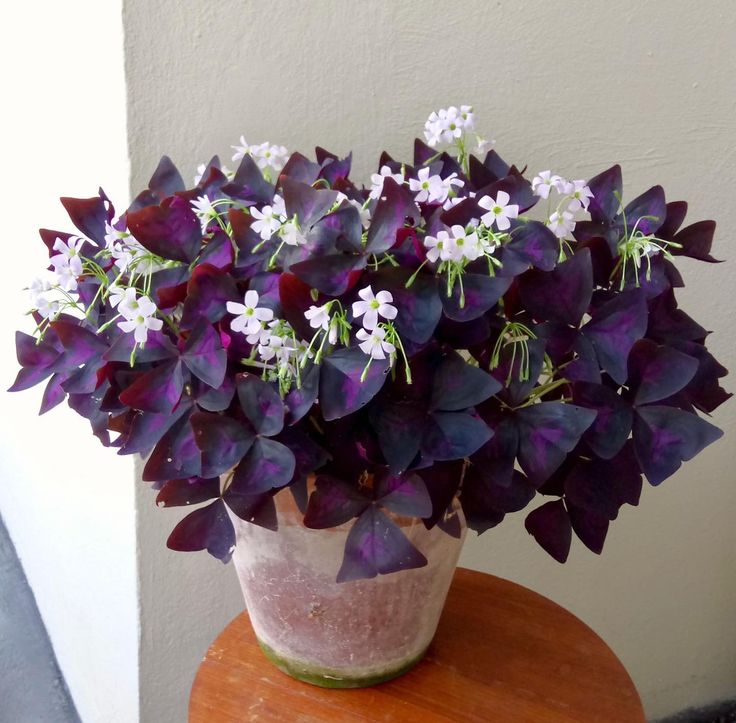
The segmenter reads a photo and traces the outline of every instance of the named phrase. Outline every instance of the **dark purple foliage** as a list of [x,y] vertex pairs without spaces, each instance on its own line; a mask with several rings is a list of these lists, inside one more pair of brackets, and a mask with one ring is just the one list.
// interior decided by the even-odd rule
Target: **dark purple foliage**
[[[625,201],[621,168],[616,165],[591,179],[588,214],[562,242],[543,220],[528,178],[492,151],[484,158],[456,158],[416,141],[412,167],[383,154],[378,165],[415,180],[423,167],[454,184],[449,203],[418,199],[408,185],[387,177],[379,194],[357,187],[349,178],[351,161],[318,147],[316,162],[294,152],[279,174],[264,175],[248,154],[230,179],[213,157],[195,188],[188,188],[170,158],[163,157],[147,186],[118,219],[104,192],[87,199],[61,199],[74,227],[85,237],[79,251],[88,262],[75,291],[87,311],[83,319],[63,313],[49,323],[36,310],[37,336],[15,335],[20,372],[10,390],[19,391],[45,381],[41,413],[65,401],[89,422],[96,437],[120,453],[147,456],[142,478],[155,484],[160,507],[201,505],[177,524],[167,542],[173,550],[205,550],[227,562],[236,542],[231,516],[275,531],[279,524],[273,496],[288,486],[310,529],[350,525],[339,581],[357,580],[427,564],[400,527],[410,517],[457,537],[461,532],[458,498],[469,527],[482,533],[531,504],[525,528],[559,562],[567,560],[573,535],[598,554],[622,505],[638,505],[643,477],[656,486],[722,434],[704,418],[730,397],[719,382],[728,372],[705,347],[708,331],[679,308],[674,291],[684,283],[673,262],[679,255],[713,264],[714,221],[685,224],[687,203],[667,201],[660,185]],[[455,267],[431,256],[426,239],[459,224],[477,232],[485,194],[495,198],[501,190],[520,208],[507,233],[494,236],[496,247]],[[351,307],[365,287],[390,293],[397,318],[383,326],[396,350],[389,359],[371,358],[359,347],[361,322]],[[149,329],[143,345],[119,327],[112,296],[101,293],[114,282],[152,300],[163,328]],[[108,224],[155,256],[150,270],[122,271],[106,248]],[[300,234],[287,242],[283,227],[266,240],[253,212],[281,202]],[[228,302],[243,304],[249,291],[269,317],[241,332],[244,319],[228,311]],[[342,314],[337,341],[304,315],[323,305]],[[200,220],[191,203],[206,195],[220,215]],[[67,243],[75,234],[41,229],[41,237],[52,258],[57,237]],[[289,359],[282,366],[260,359],[273,334],[280,340],[270,351]],[[646,241],[656,243],[636,263],[625,248]],[[281,324],[289,326],[291,337],[271,332]]]

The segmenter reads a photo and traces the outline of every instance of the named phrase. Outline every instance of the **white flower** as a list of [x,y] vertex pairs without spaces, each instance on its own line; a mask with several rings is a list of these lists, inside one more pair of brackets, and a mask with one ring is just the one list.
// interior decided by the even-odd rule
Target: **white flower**
[[339,326],[337,317],[333,317],[330,323],[328,334],[328,342],[333,345],[337,344],[339,331]]
[[51,257],[50,262],[53,265],[59,281],[59,285],[66,290],[72,290],[77,288],[77,279],[82,273],[83,267],[81,258],[79,252],[84,243],[84,239],[72,236],[65,242],[59,237],[54,242],[53,249],[59,253]]
[[32,307],[44,318],[53,318],[59,313],[60,307],[60,303],[64,298],[56,286],[57,280],[55,274],[49,271],[45,271],[43,276],[35,277],[28,288],[29,295]]
[[452,251],[449,233],[445,229],[438,232],[436,237],[430,236],[425,236],[423,244],[427,250],[427,257],[429,261],[435,263],[439,260],[444,261],[450,260],[452,256]]
[[105,224],[105,236],[104,238],[107,250],[112,250],[116,245],[129,237],[130,235],[126,227],[119,231],[114,225],[106,221]]
[[442,196],[446,196],[443,185],[442,178],[438,175],[429,176],[431,170],[427,167],[422,167],[417,174],[417,179],[409,179],[409,185],[410,191],[416,193],[415,201],[419,203],[430,202],[437,200]]
[[564,211],[560,214],[559,212],[554,212],[550,217],[548,221],[548,226],[558,238],[563,238],[574,230],[575,224],[572,213],[568,211]]
[[389,177],[393,179],[397,184],[401,185],[405,182],[404,173],[393,173],[388,165],[383,165],[378,173],[371,174],[371,187],[370,198],[377,199],[381,196],[385,179]]
[[488,211],[481,218],[482,223],[489,228],[495,223],[498,229],[502,231],[507,230],[510,226],[510,220],[518,217],[519,206],[515,204],[509,204],[510,197],[508,193],[504,191],[498,191],[496,200],[489,196],[485,196],[478,201],[478,205],[482,208]]
[[463,129],[466,131],[474,129],[475,125],[475,121],[473,107],[469,105],[461,105],[460,110],[460,116],[462,119],[463,125]]
[[452,235],[449,241],[449,253],[451,260],[458,261],[466,260],[471,261],[476,259],[482,255],[482,248],[477,233],[474,231],[468,234],[463,226],[459,225],[454,225],[451,229]]
[[132,237],[128,238],[114,245],[111,249],[111,255],[115,260],[115,266],[123,273],[127,271],[135,261],[136,271],[145,274],[157,269],[158,265],[154,260],[149,258],[143,262],[139,260],[150,253],[139,242]]
[[284,219],[283,214],[279,212],[279,209],[275,207],[275,199],[274,206],[268,205],[264,206],[260,211],[254,207],[250,208],[250,213],[256,220],[251,227],[254,232],[258,233],[263,240],[269,240],[278,230],[281,226]]
[[587,185],[585,180],[579,179],[568,183],[565,188],[564,193],[572,197],[569,206],[569,210],[573,212],[577,211],[582,208],[587,211],[590,199],[594,196],[590,189]]
[[125,299],[120,302],[118,309],[126,317],[126,321],[118,322],[117,326],[127,333],[133,332],[136,343],[142,344],[146,342],[149,330],[159,331],[163,325],[163,321],[153,317],[157,310],[156,306],[152,300],[144,295],[135,300],[135,289],[126,289]]
[[228,301],[226,304],[227,311],[237,317],[231,321],[231,329],[236,332],[241,332],[249,335],[252,334],[260,333],[262,326],[261,322],[273,320],[273,310],[263,307],[258,307],[259,295],[256,291],[251,289],[246,292],[244,298],[244,304]]
[[532,179],[532,192],[540,198],[547,199],[550,193],[553,188],[559,191],[562,189],[562,184],[566,182],[558,175],[553,174],[549,169],[541,172]]
[[360,201],[352,199],[347,199],[350,204],[358,210],[362,226],[365,230],[370,226],[371,212],[369,208],[365,206]]
[[300,246],[306,243],[307,239],[301,231],[295,219],[291,219],[281,226],[280,233],[285,243],[291,246]]
[[304,313],[305,318],[309,321],[310,327],[316,329],[321,328],[326,331],[329,329],[330,323],[329,304],[325,304],[319,307],[313,305],[306,311]]
[[271,204],[271,206],[275,214],[284,222],[287,218],[287,213],[283,197],[278,194],[274,194]]
[[205,233],[210,222],[218,217],[218,212],[207,195],[196,197],[196,200],[191,201],[191,205],[200,222],[202,233]]
[[365,329],[360,329],[355,336],[360,340],[359,346],[362,351],[374,359],[385,359],[387,354],[390,355],[395,353],[395,346],[385,340],[385,330],[379,326],[369,331]]
[[363,316],[363,326],[368,330],[374,329],[377,325],[379,316],[389,320],[396,318],[397,314],[397,308],[391,305],[393,298],[392,294],[387,291],[379,291],[375,297],[370,285],[358,291],[359,297],[363,300],[354,302],[352,306],[353,317],[357,319],[358,317]]
[[113,284],[109,287],[108,292],[108,300],[112,308],[116,308],[119,304],[125,300],[128,289]]
[[292,358],[298,355],[300,345],[296,343],[293,337],[293,331],[289,324],[283,320],[275,319],[268,324],[268,331],[262,337],[257,349],[259,356],[263,362],[273,361],[278,365],[286,366],[290,372],[293,372],[292,365]]
[[[242,134],[240,137],[240,145],[231,146],[235,152],[231,159],[235,162],[241,160],[246,155],[250,155],[251,152],[250,147]],[[206,166],[201,166],[197,169],[200,174],[200,180]],[[196,182],[194,183],[199,183],[199,178]]]
[[495,144],[495,140],[490,140],[477,137],[476,144],[474,151],[478,156],[484,155],[492,149]]
[[288,159],[289,155],[288,151],[284,146],[272,145],[267,141],[256,146],[251,146],[250,153],[261,170],[270,168],[277,172],[283,169]]

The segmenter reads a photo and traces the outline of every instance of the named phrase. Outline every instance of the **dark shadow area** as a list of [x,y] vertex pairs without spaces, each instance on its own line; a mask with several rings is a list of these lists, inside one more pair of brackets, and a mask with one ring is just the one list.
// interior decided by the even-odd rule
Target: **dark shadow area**
[[67,690],[33,595],[5,527],[0,518],[0,723],[79,723],[79,719]]
[[672,716],[657,720],[655,723],[736,723],[736,701],[731,700],[719,703],[700,708],[694,708],[688,709]]

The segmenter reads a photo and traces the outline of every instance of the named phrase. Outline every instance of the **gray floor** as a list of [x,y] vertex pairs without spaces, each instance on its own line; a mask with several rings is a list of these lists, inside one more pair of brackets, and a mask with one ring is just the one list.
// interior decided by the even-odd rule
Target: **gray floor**
[[34,598],[4,526],[0,518],[0,723],[79,723],[79,719],[66,689],[45,629],[39,615]]

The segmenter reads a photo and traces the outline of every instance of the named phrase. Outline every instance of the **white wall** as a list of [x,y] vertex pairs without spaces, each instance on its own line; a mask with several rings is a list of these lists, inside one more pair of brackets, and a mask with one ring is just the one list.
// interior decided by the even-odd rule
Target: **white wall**
[[[189,170],[216,150],[225,158],[241,133],[251,142],[268,140],[309,152],[316,143],[337,151],[355,150],[355,177],[366,179],[383,148],[400,157],[410,157],[412,141],[431,110],[450,103],[474,103],[479,120],[506,159],[581,177],[622,162],[628,197],[662,182],[671,199],[689,199],[693,220],[715,216],[721,223],[715,255],[732,257],[735,113],[734,83],[736,11],[731,0],[715,0],[695,7],[688,1],[595,0],[569,5],[538,0],[521,3],[479,0],[456,3],[335,0],[269,3],[235,0],[200,2],[125,0],[129,117],[133,187],[142,186],[163,150]],[[600,560],[577,545],[566,567],[551,561],[523,531],[523,515],[510,516],[503,526],[467,544],[463,563],[517,580],[567,605],[604,636],[631,671],[651,717],[736,694],[736,525],[735,445],[726,437],[657,490],[646,490],[639,509],[623,509]],[[166,597],[198,600],[204,589],[213,603],[204,622],[208,629],[220,627],[241,604],[231,570],[207,563],[183,561],[158,547],[171,516],[141,511],[142,550],[159,572],[173,565],[181,577],[166,576]],[[736,321],[732,300],[735,264],[717,266],[683,264],[689,288],[680,296],[686,308],[715,332],[710,346],[726,365],[736,369]],[[143,582],[144,626],[154,638],[167,617]],[[176,653],[195,667],[202,648],[199,634],[191,645],[181,638]],[[736,429],[736,402],[717,412],[715,422],[732,434]],[[145,701],[156,659],[153,643],[140,680]],[[200,613],[198,605],[179,627],[193,631]],[[179,695],[185,699],[189,680],[181,679]],[[141,493],[139,504],[152,506],[152,496]]]
[[[16,394],[2,392],[0,422],[0,509],[25,570],[79,714],[85,723],[130,723],[137,720],[138,708],[134,479],[132,461],[104,449],[91,434],[88,423],[65,406],[37,418],[43,388]],[[0,58],[3,106],[1,146],[0,203],[3,220],[3,265],[0,325],[0,388],[7,389],[17,372],[13,336],[18,327],[30,334],[34,325],[22,316],[27,309],[26,294],[20,290],[49,262],[47,252],[37,233],[38,226],[73,230],[57,198],[62,195],[87,197],[95,194],[99,184],[126,204],[128,175],[121,1],[68,0],[59,2],[9,3],[4,7],[0,33]]]

